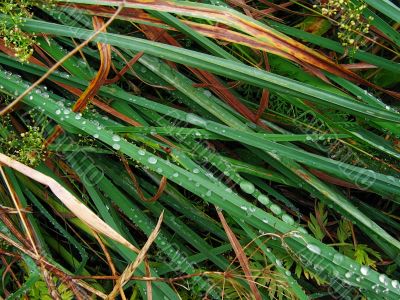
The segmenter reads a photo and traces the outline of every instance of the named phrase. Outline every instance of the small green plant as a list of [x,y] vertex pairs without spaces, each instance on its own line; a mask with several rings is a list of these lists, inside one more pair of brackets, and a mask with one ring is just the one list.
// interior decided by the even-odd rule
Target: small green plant
[[36,42],[36,36],[33,34],[29,34],[22,31],[20,27],[25,18],[31,18],[32,14],[30,9],[34,6],[43,7],[50,6],[52,1],[18,0],[12,0],[10,1],[2,1],[0,4],[0,12],[9,16],[11,21],[10,23],[0,22],[0,37],[2,37],[6,46],[14,50],[15,52],[15,56],[22,61],[27,61],[33,53],[33,46]]
[[[46,282],[42,279],[36,282],[32,287],[29,292],[29,298],[33,300],[49,300],[53,299],[49,293],[49,291]],[[74,294],[70,291],[66,285],[61,282],[58,278],[54,277],[52,277],[53,282],[56,287],[58,292],[61,297],[61,300],[71,300],[74,298]]]
[[28,126],[28,131],[21,133],[19,138],[16,134],[11,134],[5,142],[2,142],[2,147],[8,155],[9,154],[13,158],[27,165],[34,167],[38,165],[45,157],[46,152],[44,145],[44,139],[42,131],[37,127]]
[[369,266],[376,269],[376,264],[377,260],[381,260],[381,257],[379,253],[365,244],[357,244],[349,243],[352,237],[352,224],[349,220],[343,219],[338,223],[337,234],[337,238],[340,243],[339,250],[345,255],[352,258],[359,263],[365,265]]
[[362,2],[357,2],[349,0],[329,0],[323,2],[319,5],[314,5],[314,9],[320,7],[322,15],[337,21],[339,26],[337,36],[344,47],[352,47],[358,50],[363,40],[362,34],[368,34],[370,26],[369,21],[373,20],[373,16],[367,19],[362,16],[363,12],[368,6]]
[[315,210],[315,215],[311,214],[310,215],[310,219],[308,222],[308,226],[316,238],[322,241],[324,238],[326,234],[325,226],[326,226],[328,221],[327,216],[328,218],[328,213],[326,209],[325,210],[325,205],[319,202]]

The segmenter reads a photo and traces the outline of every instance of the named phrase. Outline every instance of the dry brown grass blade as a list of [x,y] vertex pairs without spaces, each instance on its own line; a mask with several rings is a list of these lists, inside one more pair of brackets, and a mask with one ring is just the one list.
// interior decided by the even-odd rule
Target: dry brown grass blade
[[227,223],[221,211],[217,208],[216,208],[218,216],[231,244],[234,251],[239,261],[249,285],[255,299],[261,300],[262,298],[254,281],[250,268],[248,259],[242,247],[237,239],[235,235]]
[[[112,275],[115,276],[117,275],[117,272],[111,256],[106,246],[103,242],[101,238],[96,232],[92,230],[93,234],[100,246],[106,258],[107,262],[108,266],[109,265]],[[126,297],[122,288],[120,290],[121,298],[124,300],[126,300]]]
[[[36,234],[29,220],[23,211],[23,208],[20,200],[11,183],[8,179],[1,165],[0,166],[0,173],[9,191],[12,200],[18,212],[19,217],[23,226],[25,230],[26,235],[31,244],[31,248],[36,255],[40,256],[40,248],[37,244],[37,239]],[[57,300],[61,300],[61,297],[58,292],[53,282],[49,273],[45,268],[41,262],[40,262],[39,266],[44,280],[48,288],[49,292],[53,299]]]
[[6,106],[5,108],[0,111],[0,116],[4,115],[10,111],[26,96],[31,92],[40,84],[47,79],[49,75],[50,75],[55,71],[67,60],[77,53],[86,46],[101,33],[104,29],[108,27],[117,16],[122,10],[124,6],[125,1],[117,3],[118,8],[109,20],[99,29],[93,32],[93,33],[90,37],[75,48],[66,55],[55,64],[42,76],[13,101]]
[[[57,277],[64,283],[66,284],[68,288],[75,294],[76,299],[81,299],[85,300],[88,299],[86,294],[84,296],[80,289],[77,289],[76,284],[84,288],[102,299],[106,298],[105,294],[97,290],[82,280],[73,278],[60,269],[56,266],[46,260],[44,256],[38,255],[14,240],[8,236],[0,232],[0,239],[4,240],[8,244],[16,248],[23,253],[31,257],[39,267],[41,264],[48,271],[52,273]],[[21,259],[19,254],[12,253],[12,255]]]
[[251,6],[246,4],[246,1],[242,0],[230,0],[226,1],[236,6],[240,7],[245,11],[246,15],[253,17],[253,14],[258,14],[270,19],[280,22],[283,22],[282,19],[276,17],[269,13],[264,13],[263,11],[256,9]]
[[[111,64],[111,47],[109,44],[97,43],[98,48],[100,56],[100,66],[98,71],[96,75],[84,92],[80,95],[78,99],[72,108],[72,112],[80,112],[84,110],[87,106],[89,102],[97,93],[100,88],[106,81],[110,70]],[[105,24],[102,18],[93,15],[93,26],[96,31],[106,32]],[[52,143],[62,132],[61,126],[57,125],[55,129],[51,135],[47,139],[45,143],[46,147]]]
[[[192,73],[217,95],[241,114],[249,120],[257,123],[260,127],[265,127],[264,123],[257,121],[254,113],[246,106],[242,103],[237,98],[228,88],[223,85],[215,75],[206,71],[190,67],[187,67]],[[141,27],[144,34],[149,38],[154,40],[154,36],[158,36],[164,32],[163,37],[166,42],[171,45],[178,47],[183,47],[180,43],[170,35],[162,29],[141,24],[140,28]]]
[[[126,9],[135,8],[155,10],[172,13],[179,15],[196,17],[213,21],[224,24],[241,32],[261,43],[263,43],[269,47],[270,52],[295,61],[303,66],[307,66],[324,70],[354,82],[368,86],[386,93],[397,99],[400,99],[399,93],[388,91],[366,80],[357,74],[347,69],[336,63],[326,56],[306,46],[300,42],[273,29],[265,25],[262,26],[250,18],[246,18],[242,15],[233,12],[228,10],[224,11],[217,8],[199,6],[195,6],[189,2],[179,2],[164,0],[131,0],[126,3]],[[97,6],[88,5],[84,8],[91,11],[96,15],[104,13],[107,9],[101,8],[100,10],[101,5],[117,5],[120,1],[112,0],[100,1]],[[75,5],[76,9],[83,6]],[[216,25],[211,27],[218,28]],[[58,3],[62,6],[64,4]]]
[[154,241],[157,237],[163,220],[163,216],[164,212],[162,212],[154,229],[150,235],[147,241],[143,247],[140,251],[134,262],[131,263],[124,271],[119,278],[111,293],[110,293],[106,299],[114,299],[118,294],[119,289],[123,287],[130,279],[139,265],[143,262],[150,247]]
[[[106,81],[110,70],[111,62],[111,47],[109,44],[97,43],[98,48],[100,56],[100,67],[94,79],[90,83],[88,87],[82,94],[74,105],[72,110],[75,112],[82,111],[86,107],[88,103],[97,93],[100,88]],[[100,30],[103,28],[102,32],[106,32],[103,19],[102,19],[94,15],[93,20],[93,25],[95,30]]]
[[1,165],[0,166],[0,173],[5,183],[15,207],[17,209],[19,217],[24,228],[29,241],[34,252],[35,252],[38,256],[39,252],[36,245],[36,239],[34,235],[32,227],[29,221],[26,217],[24,213],[22,211],[22,206],[20,201],[12,186],[7,177]]
[[[260,121],[259,120],[265,111],[268,106],[270,93],[268,89],[263,89],[262,94],[259,105],[256,115],[256,121]],[[270,71],[270,66],[268,60],[268,56],[266,52],[262,53],[262,54],[265,66],[265,70]]]
[[136,177],[130,168],[128,160],[122,155],[120,157],[129,176],[137,192],[137,193],[142,201],[149,203],[157,201],[161,196],[162,195],[167,183],[167,178],[164,176],[161,178],[158,189],[155,195],[150,198],[145,197],[141,188],[138,181],[137,181]]
[[[18,211],[17,209],[14,208],[1,205],[0,206],[0,214],[18,214]],[[32,210],[28,208],[21,208],[19,211],[23,212],[24,213],[32,213]]]
[[[152,283],[149,279],[149,281],[146,281],[147,296],[147,300],[152,300],[153,298],[153,292]],[[145,258],[144,263],[145,265],[146,277],[151,277],[151,272],[150,265],[147,258]]]
[[54,179],[7,156],[1,153],[0,154],[0,163],[9,167],[38,182],[49,187],[50,189],[67,208],[76,216],[94,230],[122,244],[137,253],[140,251],[111,227],[102,220],[94,213],[66,189]]
[[[236,31],[230,30],[225,27],[213,26],[210,25],[197,23],[185,20],[180,21],[199,33],[205,36],[227,42],[237,43],[248,46],[251,48],[263,50],[295,61],[295,57],[275,47],[272,47],[268,44],[255,38]],[[117,19],[133,21],[139,21],[139,23],[146,22],[147,25],[150,22],[156,25],[162,25],[169,30],[176,31],[176,29],[167,25],[160,20],[153,17],[141,10],[125,8],[118,16]],[[91,5],[76,5],[75,7],[82,10],[86,13],[107,17],[109,17],[116,11],[112,8],[99,6],[94,7]],[[142,24],[141,27],[150,30],[151,26]],[[160,28],[154,27],[153,31],[161,30]]]
[[129,62],[127,62],[125,67],[124,65],[124,68],[117,72],[116,71],[116,75],[112,78],[107,80],[106,83],[107,84],[111,84],[115,83],[120,80],[125,73],[129,70],[132,70],[132,66],[143,56],[144,52],[138,52]]

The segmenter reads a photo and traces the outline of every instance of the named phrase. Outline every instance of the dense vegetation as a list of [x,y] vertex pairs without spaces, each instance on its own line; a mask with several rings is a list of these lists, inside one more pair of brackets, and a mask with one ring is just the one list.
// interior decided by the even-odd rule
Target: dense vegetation
[[388,0],[226,0],[181,1],[153,0],[71,0],[67,1],[11,0],[0,2],[0,299],[366,299],[400,299],[400,209],[400,140],[399,88],[400,8]]

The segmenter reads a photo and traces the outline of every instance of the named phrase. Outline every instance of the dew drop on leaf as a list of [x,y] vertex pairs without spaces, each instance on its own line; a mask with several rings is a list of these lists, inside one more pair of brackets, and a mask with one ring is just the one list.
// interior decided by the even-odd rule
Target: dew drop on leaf
[[381,283],[385,283],[386,277],[384,274],[380,274],[379,276],[379,280]]
[[212,94],[211,93],[209,90],[204,90],[204,92],[203,92],[205,96],[210,97],[211,97]]
[[245,206],[241,206],[240,208],[245,211],[247,211],[248,208]]
[[316,245],[312,244],[308,244],[307,247],[310,251],[318,255],[322,254],[321,253],[321,249]]
[[340,264],[343,260],[344,259],[343,255],[342,255],[338,253],[336,253],[333,258],[333,262],[336,264]]
[[391,284],[393,288],[398,288],[399,284],[398,280],[392,280]]
[[274,204],[272,204],[270,208],[270,209],[273,213],[277,215],[281,214],[282,210],[281,209],[278,205]]
[[366,266],[362,266],[360,269],[361,274],[365,276],[369,273],[369,268]]
[[186,121],[189,123],[200,126],[204,126],[206,125],[206,121],[200,117],[194,114],[189,113],[189,114],[186,115]]
[[282,220],[286,223],[290,225],[293,225],[295,222],[293,218],[289,215],[288,214],[284,214],[283,216],[282,214]]
[[243,180],[240,184],[240,188],[246,193],[251,194],[254,192],[255,188],[254,186],[251,182]]
[[155,157],[149,157],[148,160],[149,163],[152,164],[156,164],[157,162],[157,158]]
[[264,205],[268,205],[270,202],[269,198],[265,195],[262,194],[257,197],[257,198],[260,203]]

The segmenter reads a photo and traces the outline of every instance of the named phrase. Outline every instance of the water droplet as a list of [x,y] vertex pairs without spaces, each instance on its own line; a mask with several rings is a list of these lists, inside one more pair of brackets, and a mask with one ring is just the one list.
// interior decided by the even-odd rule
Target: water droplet
[[379,276],[379,280],[381,283],[385,283],[386,277],[384,274],[380,274]]
[[282,267],[282,263],[281,260],[277,259],[276,260],[276,265],[280,267]]
[[240,208],[245,211],[247,211],[249,209],[245,206],[241,206]]
[[138,152],[138,154],[142,156],[146,154],[146,151],[143,149],[139,149]]
[[61,110],[58,109],[55,111],[56,115],[60,115],[61,114]]
[[398,288],[399,284],[398,280],[392,280],[391,284],[393,288]]
[[321,249],[317,246],[313,244],[307,244],[307,248],[312,252],[318,255],[322,254],[321,253]]
[[257,197],[257,198],[260,203],[264,205],[268,205],[270,202],[269,198],[268,197],[268,196],[262,194]]
[[246,193],[251,194],[254,192],[255,188],[254,186],[251,182],[243,180],[240,184],[240,188]]
[[308,234],[308,233],[306,229],[302,227],[298,227],[297,229],[300,233],[307,234]]
[[360,269],[361,274],[365,276],[369,273],[369,268],[366,266],[362,266]]
[[173,176],[174,177],[178,177],[180,175],[178,173],[174,173]]
[[200,117],[194,114],[189,113],[189,114],[186,115],[186,121],[189,123],[200,126],[206,126],[206,121]]
[[347,272],[345,275],[346,278],[350,278],[352,276],[352,272]]
[[249,207],[249,211],[248,209],[249,215],[250,215],[255,213],[256,209],[256,207]]
[[270,208],[270,209],[273,213],[277,215],[281,214],[282,210],[281,209],[278,205],[274,204],[272,204]]
[[336,253],[333,258],[333,262],[336,264],[340,264],[343,260],[344,259],[343,255],[342,255],[338,253]]
[[295,222],[293,218],[289,215],[288,214],[284,214],[282,217],[282,220],[286,223],[290,225],[293,225]]
[[116,143],[115,144],[114,143],[112,147],[116,150],[119,150],[120,149],[120,145]]
[[192,171],[193,173],[197,174],[201,171],[197,168],[194,168]]
[[204,90],[203,94],[204,92],[204,96],[205,94],[207,97],[211,97],[212,93],[208,90]]
[[97,139],[98,137],[99,139],[99,133],[98,135],[97,133],[92,136]]
[[262,222],[267,224],[269,222],[268,219],[263,219]]
[[226,192],[230,194],[232,193],[232,189],[228,187],[228,188],[225,189]]
[[113,141],[117,142],[121,140],[120,136],[118,135],[113,135],[112,138]]
[[149,157],[148,160],[149,163],[152,164],[156,164],[157,162],[157,158],[155,157]]

